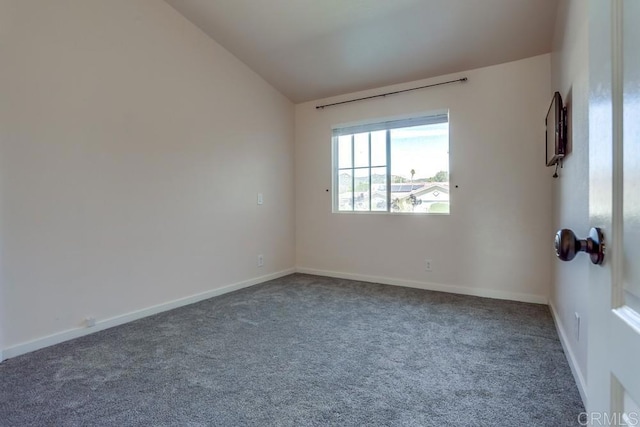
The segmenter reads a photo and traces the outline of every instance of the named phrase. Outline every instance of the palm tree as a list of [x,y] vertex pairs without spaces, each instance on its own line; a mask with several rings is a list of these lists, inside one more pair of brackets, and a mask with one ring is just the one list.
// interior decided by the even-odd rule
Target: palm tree
[[416,202],[416,198],[414,194],[412,194],[413,192],[413,181],[415,173],[415,170],[413,169],[412,168],[410,172],[411,176],[411,180],[410,193],[409,202],[411,203],[412,207],[412,211],[416,210],[415,209]]

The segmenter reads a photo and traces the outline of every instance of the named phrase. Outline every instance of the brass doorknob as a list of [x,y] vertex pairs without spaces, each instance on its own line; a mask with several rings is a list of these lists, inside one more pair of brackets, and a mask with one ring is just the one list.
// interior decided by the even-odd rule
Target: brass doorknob
[[593,264],[602,264],[604,260],[605,250],[604,236],[600,228],[593,227],[590,231],[589,236],[585,239],[578,239],[572,230],[568,229],[562,229],[558,231],[555,237],[555,250],[557,257],[564,261],[570,261],[575,257],[578,252],[585,252],[589,254]]

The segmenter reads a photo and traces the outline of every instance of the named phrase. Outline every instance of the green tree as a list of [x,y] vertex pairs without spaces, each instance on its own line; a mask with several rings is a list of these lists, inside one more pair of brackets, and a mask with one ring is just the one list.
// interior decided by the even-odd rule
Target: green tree
[[433,182],[448,182],[449,180],[449,176],[447,171],[440,171],[437,173],[431,178],[433,178]]
[[392,175],[391,178],[391,182],[394,183],[405,183],[407,180],[404,178],[400,176],[396,175]]
[[359,182],[356,184],[356,188],[355,191],[358,192],[367,192],[369,189],[369,184],[366,182]]

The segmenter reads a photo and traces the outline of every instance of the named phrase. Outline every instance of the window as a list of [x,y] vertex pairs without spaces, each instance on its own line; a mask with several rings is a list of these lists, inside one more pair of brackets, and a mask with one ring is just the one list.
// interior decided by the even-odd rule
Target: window
[[376,212],[449,214],[449,136],[448,113],[421,117],[333,129],[334,175],[334,212]]

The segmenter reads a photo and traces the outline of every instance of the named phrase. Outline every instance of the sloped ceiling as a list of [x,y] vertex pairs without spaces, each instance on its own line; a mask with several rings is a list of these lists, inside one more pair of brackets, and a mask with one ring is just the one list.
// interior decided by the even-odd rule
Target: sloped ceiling
[[515,60],[550,52],[558,0],[164,0],[256,72],[295,103],[371,88],[446,74]]

